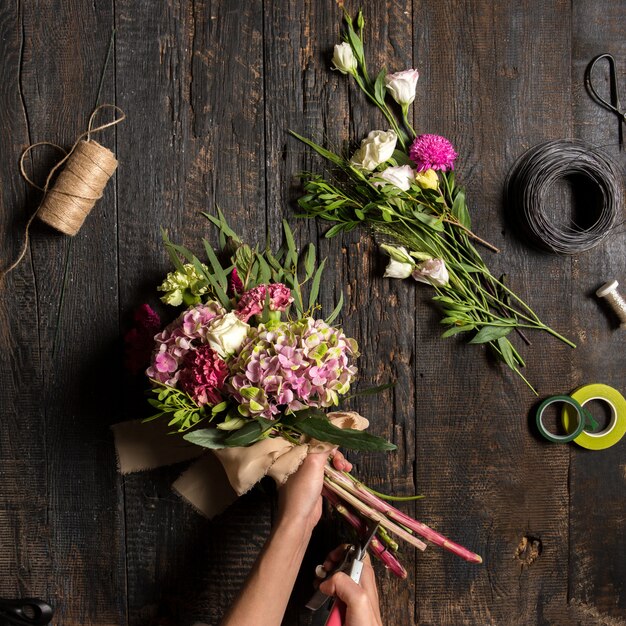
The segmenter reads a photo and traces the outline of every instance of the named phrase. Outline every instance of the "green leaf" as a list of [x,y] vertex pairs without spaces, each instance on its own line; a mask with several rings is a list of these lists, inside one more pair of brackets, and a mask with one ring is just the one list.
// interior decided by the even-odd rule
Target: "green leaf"
[[415,164],[413,162],[405,152],[398,149],[395,149],[393,153],[392,158],[396,161],[399,166],[404,165],[409,165],[414,166]]
[[423,212],[417,211],[413,211],[413,215],[416,219],[429,227],[434,230],[441,233],[444,229],[444,225],[442,221],[437,217]]
[[397,446],[381,438],[370,434],[366,432],[352,429],[342,429],[335,426],[326,419],[314,417],[297,422],[293,427],[302,433],[318,440],[342,446],[348,449],[366,451],[382,451],[395,450]]
[[469,229],[471,224],[469,213],[466,206],[465,199],[465,194],[463,190],[459,190],[454,200],[451,210],[452,213],[463,226]]
[[204,248],[209,262],[213,270],[215,277],[222,288],[225,293],[228,288],[228,278],[212,247],[209,243],[207,239],[203,239]]
[[269,427],[257,421],[251,421],[240,429],[231,433],[226,439],[225,442],[228,447],[236,447],[249,445],[260,439],[267,430],[273,426],[270,425]]
[[266,260],[263,255],[257,253],[257,259],[259,267],[258,277],[259,283],[263,284],[267,284],[271,281],[272,271]]
[[211,412],[214,416],[226,409],[228,405],[228,401],[224,401],[220,403],[215,405],[211,408]]
[[510,333],[514,326],[492,326],[486,325],[467,343],[474,344],[480,344],[493,341]]
[[345,159],[336,154],[329,151],[312,141],[302,136],[295,132],[290,130],[289,133],[293,136],[301,141],[313,149],[319,154],[323,157],[335,164],[341,167],[345,167],[346,163]]
[[316,252],[315,246],[313,243],[309,243],[304,259],[305,276],[305,280],[308,280],[312,277],[315,270]]
[[287,252],[285,260],[285,267],[296,266],[298,257],[298,252],[292,232],[286,220],[283,220],[283,226],[286,244],[287,244]]
[[448,337],[464,332],[471,331],[476,327],[472,324],[467,324],[460,326],[455,326],[445,331],[441,336],[444,338]]
[[316,271],[311,285],[311,289],[309,295],[308,306],[311,310],[316,304],[319,293],[319,291],[322,274],[324,270],[326,259],[324,259]]
[[229,433],[212,428],[208,429],[201,429],[195,430],[184,435],[183,438],[193,444],[212,449],[221,449],[226,447],[225,441]]
[[507,338],[503,337],[499,337],[497,340],[498,347],[499,347],[502,354],[502,357],[507,365],[512,369],[516,370],[516,363],[511,344]]
[[375,395],[384,391],[391,388],[395,387],[396,383],[394,382],[367,388],[360,390],[349,396],[345,398],[346,400],[358,397],[365,396]]
[[332,325],[332,324],[339,315],[344,303],[344,299],[343,292],[340,292],[340,295],[338,303],[332,312],[325,321],[328,325]]
[[325,238],[331,238],[338,234],[344,230],[345,230],[345,224],[341,223],[331,227],[325,234]]
[[386,68],[382,68],[376,79],[374,87],[374,92],[375,98],[379,104],[384,106],[386,94],[385,77],[387,73]]
[[163,241],[166,247],[169,258],[176,270],[184,274],[186,273],[182,263],[172,247],[173,244],[170,241],[166,230],[161,227],[161,232]]

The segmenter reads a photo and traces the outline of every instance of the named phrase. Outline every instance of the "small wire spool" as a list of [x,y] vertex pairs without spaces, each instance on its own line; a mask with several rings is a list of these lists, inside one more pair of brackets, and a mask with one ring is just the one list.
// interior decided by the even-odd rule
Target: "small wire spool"
[[[586,251],[598,245],[609,233],[614,226],[622,204],[622,190],[617,168],[607,155],[579,140],[555,140],[536,145],[521,156],[514,165],[506,181],[506,195],[518,218],[519,225],[530,240],[539,248],[552,253],[570,255]],[[596,193],[598,202],[587,211],[589,224],[584,226],[573,224],[567,226],[556,222],[548,215],[546,201],[551,189],[562,180],[579,180]]]

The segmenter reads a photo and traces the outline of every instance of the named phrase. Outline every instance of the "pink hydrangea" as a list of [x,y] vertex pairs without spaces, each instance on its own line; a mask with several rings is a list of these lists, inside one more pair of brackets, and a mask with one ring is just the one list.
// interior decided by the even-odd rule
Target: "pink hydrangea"
[[204,343],[211,321],[227,312],[217,302],[211,302],[205,305],[201,304],[192,307],[183,312],[180,316],[160,333],[154,337],[155,347],[152,357],[152,361],[145,374],[152,379],[169,386],[176,386],[180,373],[180,368],[184,358],[189,351]]
[[446,171],[454,169],[454,161],[458,156],[449,140],[441,136],[432,134],[423,134],[417,136],[411,146],[409,152],[409,156],[415,163],[419,172],[425,171],[429,169]]
[[268,289],[269,291],[269,309],[272,311],[284,311],[293,302],[293,298],[288,287],[281,283],[273,283],[268,285],[262,284],[245,292],[239,301],[237,308],[237,315],[246,323],[251,316],[261,314],[264,308],[267,297]]
[[213,349],[206,345],[202,345],[195,350],[187,352],[184,358],[178,382],[180,388],[191,396],[198,405],[215,405],[222,401],[221,391],[228,373],[228,366]]
[[357,371],[350,361],[358,355],[358,345],[340,330],[330,326],[323,321],[306,318],[292,322],[275,322],[252,329],[238,356],[231,365],[232,377],[228,384],[234,397],[240,405],[239,411],[246,416],[260,416],[271,418],[283,411],[295,411],[308,407],[328,407],[338,404],[338,397],[348,391]]

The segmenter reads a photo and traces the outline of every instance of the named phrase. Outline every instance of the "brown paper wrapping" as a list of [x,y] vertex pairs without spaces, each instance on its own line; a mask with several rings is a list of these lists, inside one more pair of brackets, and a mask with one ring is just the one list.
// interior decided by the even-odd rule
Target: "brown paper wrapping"
[[[265,439],[251,446],[210,451],[189,443],[179,437],[168,434],[167,426],[163,424],[145,424],[138,420],[113,426],[113,430],[120,472],[124,474],[151,469],[188,460],[197,459],[173,484],[173,489],[198,511],[210,519],[222,512],[240,496],[248,491],[265,476],[270,476],[281,486],[299,467],[309,453],[328,453],[334,448],[329,443],[304,438],[300,445],[295,445],[279,437]],[[334,412],[327,415],[337,427],[364,430],[370,423],[356,412]]]

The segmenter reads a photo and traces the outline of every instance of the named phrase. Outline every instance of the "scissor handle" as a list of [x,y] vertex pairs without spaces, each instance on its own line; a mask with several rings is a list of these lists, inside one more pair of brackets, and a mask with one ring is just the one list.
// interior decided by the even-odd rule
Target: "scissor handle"
[[341,599],[336,599],[333,605],[330,613],[328,618],[326,622],[326,626],[341,626],[345,623],[347,607],[345,603]]
[[11,624],[33,626],[46,626],[52,620],[53,614],[53,610],[51,606],[42,600],[33,598],[11,599],[4,599],[0,598],[0,619],[7,621]]

